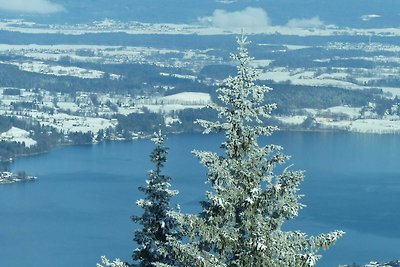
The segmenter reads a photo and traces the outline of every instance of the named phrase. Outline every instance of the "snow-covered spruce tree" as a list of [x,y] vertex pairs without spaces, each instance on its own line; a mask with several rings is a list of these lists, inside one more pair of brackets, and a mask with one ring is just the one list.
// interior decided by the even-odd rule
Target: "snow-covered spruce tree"
[[143,227],[135,231],[134,240],[138,243],[140,247],[133,251],[132,259],[136,262],[136,266],[146,267],[155,266],[151,264],[157,262],[168,264],[173,264],[170,254],[164,254],[159,252],[162,247],[164,251],[168,251],[167,242],[167,235],[179,240],[180,236],[177,225],[177,221],[168,214],[173,210],[170,205],[170,199],[179,192],[170,189],[170,182],[171,178],[161,173],[161,171],[167,159],[168,148],[164,144],[165,136],[159,132],[152,140],[156,145],[150,156],[151,162],[155,163],[155,169],[149,172],[145,187],[139,187],[139,190],[145,194],[145,198],[137,201],[137,205],[144,210],[142,216],[132,216],[132,220]]
[[202,202],[202,212],[197,215],[174,214],[183,227],[183,231],[189,238],[189,242],[183,242],[173,238],[168,239],[181,266],[204,266],[211,267],[222,266],[236,267],[314,266],[320,257],[319,252],[321,248],[326,249],[336,241],[344,232],[337,231],[312,237],[298,231],[284,231],[282,227],[285,221],[297,216],[303,205],[298,202],[301,197],[297,192],[304,175],[301,171],[292,171],[287,168],[277,175],[275,167],[284,163],[288,158],[281,153],[281,147],[274,145],[259,146],[258,137],[271,135],[277,128],[265,125],[265,121],[277,106],[273,104],[265,104],[264,94],[271,88],[254,84],[259,73],[250,67],[251,58],[248,54],[246,37],[242,36],[238,39],[238,53],[231,56],[238,63],[237,76],[227,78],[219,89],[219,98],[222,104],[212,106],[219,114],[220,121],[212,122],[204,120],[198,121],[205,133],[222,132],[226,137],[221,147],[224,151],[221,155],[211,152],[194,151],[194,153],[208,169],[208,181],[213,189],[206,193],[206,200]]
[[[97,264],[97,267],[130,267],[127,263],[123,262],[119,259],[117,259],[113,261],[108,260],[105,256],[101,256],[102,264]],[[102,265],[103,264],[105,265]]]

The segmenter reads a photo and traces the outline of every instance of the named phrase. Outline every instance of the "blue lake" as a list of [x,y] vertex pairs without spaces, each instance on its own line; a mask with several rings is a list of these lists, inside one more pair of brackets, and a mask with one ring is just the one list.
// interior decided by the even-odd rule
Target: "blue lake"
[[[63,147],[46,154],[18,159],[11,167],[13,171],[23,170],[40,177],[36,182],[0,186],[0,266],[75,266],[80,267],[93,266],[100,261],[100,256],[105,255],[109,258],[119,257],[128,261],[135,244],[132,239],[135,226],[130,220],[131,215],[140,212],[134,203],[140,196],[136,187],[144,183],[147,170],[152,168],[148,156],[154,146],[147,139],[128,142],[118,142],[84,146]],[[287,224],[288,228],[301,230],[313,234],[341,228],[348,233],[333,247],[324,253],[318,266],[337,266],[341,263],[365,263],[371,260],[388,261],[400,257],[400,135],[364,135],[341,133],[280,132],[267,139],[266,142],[282,145],[286,154],[293,156],[288,163],[295,165],[291,168],[306,170],[306,179],[302,185],[303,201],[307,206],[296,220]],[[173,177],[173,187],[181,191],[176,200],[184,211],[194,212],[199,210],[198,200],[203,199],[204,191],[209,187],[205,183],[206,171],[190,153],[191,149],[214,150],[222,138],[214,135],[180,135],[168,137],[167,145],[171,148],[165,172]]]

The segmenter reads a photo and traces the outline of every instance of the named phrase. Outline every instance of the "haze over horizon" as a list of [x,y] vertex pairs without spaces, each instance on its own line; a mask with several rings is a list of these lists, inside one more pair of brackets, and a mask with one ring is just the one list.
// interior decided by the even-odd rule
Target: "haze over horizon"
[[[400,2],[393,0],[385,0],[381,1],[371,0],[334,1],[322,0],[305,0],[301,1],[285,0],[279,2],[270,0],[259,1],[255,0],[217,1],[213,0],[197,1],[167,0],[160,4],[160,0],[150,1],[136,0],[132,1],[124,0],[109,1],[101,0],[97,1],[95,6],[92,1],[86,0],[81,1],[73,0],[19,0],[11,1],[0,0],[0,16],[7,19],[12,18],[20,18],[45,23],[82,23],[106,18],[125,21],[130,20],[153,23],[197,23],[206,21],[210,18],[214,18],[214,24],[226,23],[226,16],[229,15],[235,18],[251,18],[254,14],[255,27],[266,25],[285,25],[293,23],[305,25],[336,25],[340,27],[368,28],[373,27],[399,27],[399,14],[396,7],[400,7]],[[249,21],[250,25],[254,22]]]

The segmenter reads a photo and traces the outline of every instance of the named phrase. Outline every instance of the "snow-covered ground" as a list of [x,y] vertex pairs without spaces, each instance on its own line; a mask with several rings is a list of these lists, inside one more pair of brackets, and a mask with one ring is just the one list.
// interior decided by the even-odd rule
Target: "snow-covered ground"
[[211,103],[211,97],[208,93],[192,92],[184,92],[180,93],[167,96],[161,98],[162,103],[165,104],[175,103],[191,105],[202,105],[204,106]]
[[267,67],[274,61],[272,60],[254,60],[251,62],[251,66],[255,68],[260,68]]
[[[104,73],[98,70],[63,66],[56,62],[67,58],[72,62],[95,62],[101,64],[110,64],[131,62],[148,63],[163,67],[168,66],[190,66],[190,71],[201,70],[202,64],[225,63],[222,59],[210,53],[210,49],[201,50],[189,49],[185,50],[144,47],[84,45],[14,45],[0,44],[0,53],[25,56],[30,59],[20,62],[12,61],[0,63],[17,65],[22,70],[60,76],[65,75],[94,79],[103,77]],[[59,113],[50,118],[43,112],[38,119],[45,124],[51,125],[63,131],[96,131],[113,125],[112,120],[93,117],[101,115],[105,117],[117,113],[126,115],[135,112],[140,112],[143,107],[151,111],[164,113],[167,125],[179,121],[171,115],[172,111],[190,108],[199,109],[211,103],[211,96],[203,93],[185,92],[180,94],[123,102],[125,97],[120,97],[118,110],[112,112],[103,104],[108,100],[116,104],[115,97],[98,95],[103,105],[97,108],[88,118],[78,114],[93,112],[89,109],[81,113],[83,106],[68,99],[59,99],[53,102],[52,97],[44,96],[42,105],[50,108],[59,107]],[[357,73],[349,68],[331,68],[329,72],[318,68],[295,68],[273,67],[273,60],[262,59],[253,61],[253,66],[262,70],[261,79],[298,85],[317,86],[329,86],[350,89],[380,89],[388,93],[388,97],[400,96],[400,88],[367,86],[380,79],[397,76],[397,69],[388,67],[368,69],[357,68]],[[41,25],[20,20],[0,20],[0,30],[33,33],[58,33],[75,35],[79,34],[109,32],[124,32],[130,34],[192,34],[219,35],[239,33],[233,30],[196,24],[154,24],[135,22],[123,22],[108,20],[83,25]],[[346,107],[342,106],[321,110],[306,110],[299,116],[278,117],[280,121],[293,125],[301,124],[307,117],[304,113],[314,117],[322,128],[337,128],[360,132],[400,132],[397,127],[398,118],[362,119],[361,108]],[[252,32],[245,31],[249,34],[256,33],[309,36],[360,35],[400,36],[400,29],[340,29],[334,26],[325,25],[314,29],[298,28],[283,26],[269,26]],[[358,50],[366,52],[390,52],[387,56],[356,57],[338,58],[342,59],[389,63],[400,63],[399,59],[389,54],[400,52],[400,46],[366,42],[364,43],[328,43],[322,49],[333,50]],[[197,76],[176,74],[166,71],[159,74],[178,78],[195,80]],[[313,46],[282,44],[282,51],[305,49]],[[17,100],[11,97],[2,99],[3,108]],[[313,61],[328,62],[333,59],[323,55]],[[75,116],[60,113],[68,110],[79,115]],[[111,78],[119,79],[118,75],[111,74]],[[261,48],[272,44],[258,44]],[[30,95],[24,95],[25,99],[29,99]],[[331,119],[331,114],[337,119]],[[45,61],[55,61],[50,63]]]
[[325,113],[337,115],[345,115],[349,117],[351,119],[358,119],[360,116],[362,108],[357,107],[339,106],[335,106],[337,107],[333,107],[319,111],[321,114]]
[[191,109],[199,109],[205,107],[211,103],[211,97],[208,93],[192,92],[183,92],[181,93],[175,94],[167,96],[140,100],[136,102],[136,106],[140,108],[146,108],[153,112],[164,113],[169,113],[173,111],[181,110],[190,108]]
[[343,74],[334,74],[332,75],[328,74],[324,74],[320,76],[316,76],[316,71],[304,70],[295,70],[283,68],[277,68],[260,73],[260,80],[271,80],[278,83],[289,82],[295,85],[321,86],[328,86],[339,87],[349,89],[366,89],[366,87],[362,86],[343,80]]
[[292,125],[300,125],[306,120],[307,116],[275,116],[274,118],[285,124]]
[[400,120],[395,120],[395,121],[387,119],[360,119],[352,121],[335,121],[319,120],[321,128],[346,130],[346,131],[362,133],[385,134],[396,134],[400,133]]
[[36,141],[29,137],[30,136],[29,132],[19,128],[13,127],[12,126],[9,130],[0,134],[0,140],[2,140],[12,142],[25,143],[25,147],[30,147],[36,145]]
[[[200,70],[205,62],[221,63],[223,59],[209,53],[213,49],[207,49],[203,50],[197,49],[178,50],[161,48],[134,46],[75,45],[39,45],[35,44],[23,45],[0,44],[0,54],[10,54],[24,57],[29,59],[22,62],[0,62],[3,64],[14,64],[21,68],[23,63],[26,64],[22,67],[28,71],[34,70],[42,72],[46,69],[49,74],[59,75],[63,73],[76,73],[80,76],[85,75],[86,78],[96,78],[104,74],[98,71],[88,69],[64,67],[58,65],[57,61],[78,62],[104,64],[144,63],[150,64],[154,64],[161,67],[185,67],[189,69]],[[167,74],[169,76],[186,79],[194,79],[195,77],[191,75]],[[43,61],[52,61],[52,65],[46,64],[45,67]],[[111,73],[111,78],[116,79],[121,78]]]
[[174,77],[182,79],[194,80],[192,81],[196,80],[197,77],[193,75],[187,75],[175,74],[165,73],[161,72],[160,75],[163,76],[170,77]]
[[[361,133],[378,134],[400,134],[400,118],[397,118],[397,120],[385,119],[367,119],[345,120],[334,121],[334,120],[324,117],[316,117],[315,120],[318,124],[318,129],[335,130],[341,130],[345,131]],[[281,122],[289,126],[300,125],[304,122],[307,117],[305,116],[296,116],[284,117],[280,116],[275,118]]]
[[[77,92],[75,98],[62,94],[49,94],[49,92],[40,89],[39,94],[43,100],[38,105],[39,110],[32,110],[26,109],[22,112],[18,111],[13,111],[10,104],[13,102],[19,102],[26,101],[28,97],[34,99],[36,94],[25,90],[21,90],[21,96],[2,96],[0,108],[0,115],[15,116],[21,119],[32,119],[43,125],[51,126],[64,133],[77,132],[87,133],[88,132],[96,133],[100,130],[104,130],[116,127],[117,121],[113,116],[118,113],[124,115],[143,112],[142,109],[147,108],[152,112],[156,112],[164,114],[166,124],[179,123],[179,119],[170,115],[172,111],[187,109],[189,108],[196,109],[202,108],[211,103],[211,98],[209,94],[196,92],[184,92],[163,97],[157,97],[146,99],[136,99],[128,95],[96,94],[97,98],[100,103],[99,106],[93,106],[88,94],[83,92]],[[13,128],[0,136],[1,140],[25,142],[28,147],[37,143],[29,137],[29,133],[23,130]],[[121,102],[121,106],[116,110],[112,111],[104,104],[109,102],[114,103]],[[41,110],[41,107],[54,108],[54,113]],[[76,101],[81,101],[85,104],[81,106],[76,103]],[[72,112],[74,115],[68,114]]]
[[143,108],[145,108],[152,112],[159,113],[163,113],[168,114],[174,111],[177,111],[187,109],[200,109],[206,106],[204,105],[193,105],[173,104],[167,104],[163,105],[157,104],[141,104],[143,105],[138,105],[138,107]]
[[104,130],[110,127],[116,127],[115,123],[111,120],[102,118],[89,117],[77,116],[70,115],[63,113],[58,113],[51,115],[42,112],[36,111],[32,111],[29,115],[41,122],[42,125],[48,125],[53,127],[65,133],[74,132],[80,132],[85,133],[89,132],[96,133],[101,129]]
[[57,102],[57,106],[61,109],[63,110],[75,112],[79,110],[79,106],[75,103],[69,102]]
[[7,62],[0,62],[2,64],[9,64],[17,66],[21,70],[25,71],[58,76],[72,76],[81,78],[86,79],[95,79],[102,78],[104,74],[102,71],[86,69],[78,67],[74,67],[55,65],[50,65],[43,62],[38,61],[24,62],[14,62],[11,61]]
[[[127,115],[131,113],[140,113],[145,108],[151,111],[163,114],[166,124],[180,123],[179,119],[172,111],[187,109],[200,109],[212,103],[211,97],[208,93],[190,92],[184,92],[161,97],[143,98],[138,99],[129,95],[96,94],[100,105],[96,107],[93,106],[88,93],[82,92],[77,92],[75,98],[62,94],[51,94],[43,90],[35,93],[27,90],[21,90],[21,96],[2,96],[0,108],[0,114],[32,119],[43,125],[49,125],[65,133],[74,132],[90,132],[97,133],[100,129],[104,130],[115,127],[117,123],[116,119],[111,119],[116,113]],[[400,117],[396,115],[388,115],[378,119],[373,111],[362,111],[361,107],[338,106],[325,109],[306,109],[298,111],[300,115],[275,117],[278,121],[293,127],[299,126],[309,117],[313,118],[317,126],[321,129],[341,130],[364,133],[400,133]],[[28,146],[36,145],[35,141],[29,137],[29,133],[20,129],[12,128],[11,130],[0,135],[1,139],[20,142],[24,142]],[[35,94],[40,95],[44,102],[39,104],[39,110],[31,110],[27,109],[22,112],[11,110],[10,103],[35,99]],[[109,102],[114,103],[121,103],[117,110],[113,111],[103,104]],[[50,108],[55,108],[54,114],[40,110],[40,106]],[[78,100],[85,105],[81,106],[74,102]],[[75,113],[75,115],[66,114],[70,112]]]
[[[308,113],[314,120],[319,129],[342,130],[346,131],[362,133],[385,134],[400,134],[400,116],[393,115],[378,119],[370,118],[363,118],[361,115],[361,108],[344,106],[338,106],[322,110],[312,109],[305,109],[304,112]],[[281,122],[289,126],[300,126],[307,118],[307,116],[276,116],[275,118]],[[337,119],[338,116],[346,118],[344,119]]]
[[[331,73],[325,73],[318,75],[318,70],[295,69],[291,69],[280,67],[266,70],[260,73],[260,80],[271,80],[277,83],[289,83],[294,85],[317,86],[333,87],[353,90],[376,89],[380,89],[384,92],[388,93],[390,97],[394,98],[396,96],[400,97],[400,88],[394,87],[372,86],[363,85],[366,82],[375,80],[382,78],[393,76],[393,69],[381,69],[371,70],[369,74],[374,73],[375,77],[367,77],[361,78],[357,76],[352,77],[348,74],[343,72],[339,69],[335,72]],[[354,79],[360,83],[355,83],[351,80]]]

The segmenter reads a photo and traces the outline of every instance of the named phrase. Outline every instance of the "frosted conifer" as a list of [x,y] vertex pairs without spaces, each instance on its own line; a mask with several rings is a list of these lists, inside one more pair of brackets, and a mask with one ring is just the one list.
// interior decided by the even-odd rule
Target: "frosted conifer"
[[149,171],[145,187],[142,186],[138,189],[145,194],[145,198],[137,201],[137,205],[144,210],[142,216],[132,216],[132,220],[137,223],[142,225],[142,228],[135,231],[134,240],[141,246],[134,251],[132,256],[133,260],[137,262],[137,266],[145,267],[154,266],[153,263],[158,262],[168,264],[173,264],[170,254],[160,253],[161,248],[168,251],[166,244],[168,235],[179,240],[179,233],[177,230],[177,221],[168,214],[172,209],[170,205],[170,199],[179,192],[170,189],[170,182],[171,178],[161,173],[161,171],[167,159],[168,148],[164,144],[165,137],[159,132],[152,140],[156,146],[149,157],[154,164],[156,169]]
[[278,128],[265,125],[265,119],[269,118],[272,111],[276,108],[276,104],[265,104],[264,96],[271,88],[254,84],[259,73],[248,65],[252,59],[248,54],[246,37],[242,36],[238,40],[238,53],[231,56],[238,63],[236,76],[227,78],[218,90],[222,105],[211,106],[218,112],[220,121],[214,122],[203,120],[198,121],[205,133],[216,132],[223,132],[226,138],[221,147],[224,151],[221,155],[212,152],[194,151],[194,153],[208,169],[208,181],[213,189],[206,193],[206,200],[202,202],[202,212],[197,215],[173,214],[180,222],[189,241],[185,243],[173,238],[169,239],[177,259],[182,266],[228,267],[301,266],[314,266],[320,257],[319,252],[321,248],[326,249],[336,241],[344,232],[337,231],[312,237],[298,231],[285,231],[281,229],[284,222],[297,216],[299,211],[303,206],[299,201],[301,197],[298,193],[298,188],[304,177],[302,171],[292,171],[287,168],[277,175],[274,171],[275,167],[284,163],[289,158],[281,153],[282,147],[275,145],[259,146],[258,137],[271,135]]
[[[101,256],[102,264],[96,264],[97,267],[130,267],[127,263],[123,262],[119,259],[117,259],[113,261],[108,260],[105,256]],[[102,265],[103,264],[105,265]]]

